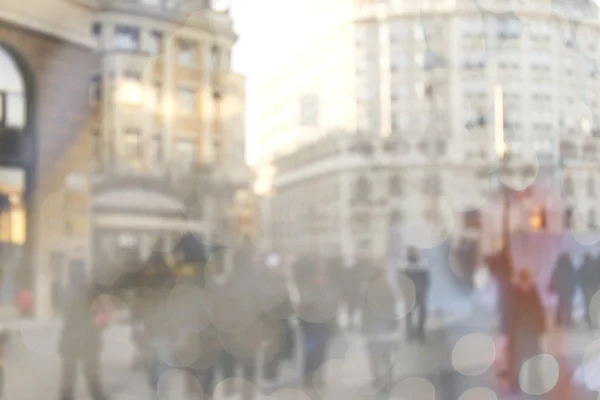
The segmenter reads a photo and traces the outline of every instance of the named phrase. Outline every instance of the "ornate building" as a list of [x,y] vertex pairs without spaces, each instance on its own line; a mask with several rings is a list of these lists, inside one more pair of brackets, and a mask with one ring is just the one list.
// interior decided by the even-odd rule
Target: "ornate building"
[[[498,133],[512,157],[509,180],[517,187],[524,187],[538,176],[574,208],[573,227],[578,230],[597,231],[598,212],[597,189],[599,182],[600,87],[598,70],[600,26],[598,7],[592,1],[554,1],[541,8],[537,2],[476,1],[470,0],[413,2],[404,0],[361,1],[338,3],[339,17],[323,33],[263,83],[260,93],[260,126],[254,159],[260,167],[275,162],[278,166],[274,182],[288,182],[293,177],[318,175],[316,156],[326,149],[325,138],[339,132],[359,142],[364,140],[372,149],[362,170],[342,155],[328,157],[327,167],[340,171],[349,186],[356,178],[364,181],[361,187],[381,191],[379,199],[390,205],[396,202],[401,215],[429,220],[439,207],[461,212],[480,209],[485,190],[490,191],[490,167],[498,167]],[[415,203],[408,204],[398,195],[384,195],[389,179],[404,183],[404,198],[416,196]],[[288,160],[312,160],[298,164],[297,171],[290,167],[279,167]],[[297,197],[311,200],[313,192],[301,193],[298,188]],[[549,201],[537,206],[555,208],[554,212],[563,212]],[[388,209],[374,206],[378,212],[387,213]],[[560,228],[562,215],[553,224]],[[278,198],[282,188],[275,183]],[[329,193],[334,187],[318,193]]]
[[232,242],[229,213],[235,191],[248,185],[249,177],[244,158],[244,128],[245,78],[231,71],[231,50],[237,39],[228,10],[218,10],[208,1],[181,0],[177,2],[104,0],[97,3],[94,23],[90,26],[103,62],[93,76],[91,95],[96,111],[97,123],[95,133],[94,158],[96,167],[94,193],[95,262],[100,271],[103,264],[119,261],[124,253],[143,260],[159,238],[166,251],[184,232],[193,232],[209,242]]
[[90,271],[90,209],[89,204],[91,161],[90,119],[88,97],[89,79],[95,60],[89,29],[92,15],[90,10],[77,1],[63,0],[50,2],[1,0],[0,5],[0,263],[1,267],[0,290],[0,305],[11,308],[20,289],[32,290],[35,303],[35,315],[42,318],[50,316],[58,307],[59,295],[64,287],[82,283]]

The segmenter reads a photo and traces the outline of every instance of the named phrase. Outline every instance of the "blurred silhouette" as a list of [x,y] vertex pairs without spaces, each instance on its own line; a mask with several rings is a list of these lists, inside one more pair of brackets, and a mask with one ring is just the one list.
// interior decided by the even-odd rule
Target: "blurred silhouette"
[[326,359],[331,338],[334,333],[334,322],[338,304],[338,299],[334,292],[334,288],[330,283],[324,273],[317,266],[317,259],[309,257],[300,257],[293,266],[294,275],[298,286],[299,297],[297,301],[296,310],[300,318],[300,329],[303,335],[304,349],[304,384],[308,387],[320,386],[322,382],[317,382],[315,373],[322,366]]
[[[425,328],[427,320],[427,300],[430,284],[430,273],[421,264],[419,254],[417,248],[409,248],[408,254],[407,265],[404,273],[412,280],[415,288],[415,303],[413,308],[409,310],[406,316],[406,332],[408,340],[416,339],[425,340]],[[414,314],[418,313],[418,318],[416,328],[414,325]]]
[[552,275],[549,290],[558,296],[558,301],[556,315],[556,321],[559,326],[572,326],[572,317],[573,299],[577,283],[577,276],[571,260],[570,255],[565,253],[560,255],[555,269]]
[[[546,328],[545,315],[538,290],[533,281],[529,270],[521,269],[516,274],[512,289],[510,312],[510,318],[507,341],[507,351],[513,354],[507,358],[512,361],[509,373],[510,389],[514,391],[519,389],[519,374],[528,359],[541,353],[541,338]],[[539,387],[541,380],[539,365],[530,361],[528,374],[532,387]]]
[[402,291],[398,283],[398,270],[403,263],[402,252],[402,235],[400,223],[400,217],[399,213],[395,212],[391,214],[389,223],[384,271],[385,271],[386,278],[398,302],[402,297]]
[[[373,285],[362,293],[362,307],[363,311],[362,326],[362,330],[366,340],[374,390],[382,389],[383,394],[389,394],[392,376],[394,353],[396,342],[397,318],[395,297],[391,289],[387,285],[383,287]],[[372,280],[371,285],[376,281]]]
[[101,342],[101,332],[104,325],[101,321],[94,321],[96,311],[93,307],[96,296],[95,291],[91,288],[84,288],[73,292],[64,317],[64,323],[59,343],[59,351],[62,357],[62,371],[61,400],[73,400],[76,380],[77,364],[82,365],[85,379],[89,393],[93,400],[101,400],[107,398],[103,392],[100,379],[99,355]]
[[337,272],[335,282],[337,285],[341,296],[340,309],[344,307],[347,314],[347,327],[351,329],[356,327],[357,316],[360,305],[361,288],[364,280],[360,269],[366,268],[363,264],[368,262],[365,260],[354,260],[350,263],[343,261],[340,256],[331,262],[330,268]]
[[593,258],[591,254],[587,253],[584,258],[583,263],[578,272],[578,280],[583,293],[585,304],[585,318],[590,329],[594,329],[592,318],[590,311],[592,298],[598,290],[600,285],[600,271],[597,260]]

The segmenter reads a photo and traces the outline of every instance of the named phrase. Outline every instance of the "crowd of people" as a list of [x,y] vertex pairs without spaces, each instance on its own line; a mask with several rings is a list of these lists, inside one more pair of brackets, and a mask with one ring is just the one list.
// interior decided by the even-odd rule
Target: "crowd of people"
[[[184,317],[185,323],[173,323],[164,306],[173,287],[161,289],[136,288],[129,299],[132,328],[132,338],[136,351],[132,367],[146,374],[149,385],[157,390],[162,373],[172,368],[188,370],[196,381],[188,384],[189,392],[201,390],[205,395],[212,396],[216,386],[217,373],[223,379],[234,378],[236,367],[243,371],[245,381],[255,382],[257,375],[266,386],[275,387],[280,380],[281,367],[286,360],[302,360],[302,384],[309,387],[323,385],[317,372],[326,360],[329,344],[342,328],[338,318],[343,308],[349,317],[346,329],[352,329],[366,337],[373,376],[378,377],[377,385],[384,385],[392,364],[390,346],[394,346],[393,336],[398,330],[398,295],[387,282],[380,268],[376,268],[365,260],[359,260],[353,265],[346,265],[338,260],[323,260],[313,257],[299,257],[285,264],[271,265],[264,260],[249,264],[250,257],[239,263],[225,280],[206,279],[201,284],[211,311],[201,305],[185,309],[189,313],[198,313],[200,317],[190,314]],[[66,313],[60,349],[63,356],[63,400],[72,399],[73,382],[77,365],[82,365],[90,395],[96,400],[106,399],[100,383],[99,353],[102,329],[106,322],[105,305],[93,300],[102,294],[92,287],[74,294],[78,299],[71,301]],[[417,252],[412,252],[404,273],[415,281],[415,306],[407,310],[407,339],[412,340],[425,340],[427,271],[419,267]],[[240,391],[243,399],[252,399],[255,394],[247,384],[239,388],[228,386],[227,391]],[[195,354],[192,362],[181,362],[181,354]],[[211,313],[207,320],[202,313]],[[407,280],[398,279],[400,286]],[[414,324],[414,314],[418,314]]]
[[[257,383],[257,376],[267,388],[281,384],[281,370],[284,362],[301,360],[303,386],[317,388],[323,384],[319,370],[326,360],[330,341],[343,330],[352,330],[365,338],[374,390],[389,391],[392,378],[394,348],[398,345],[399,321],[403,320],[405,341],[426,341],[428,313],[427,301],[431,283],[430,270],[420,262],[418,249],[408,249],[406,260],[391,272],[366,260],[356,260],[351,266],[340,259],[325,260],[308,256],[296,258],[285,264],[264,261],[248,262],[252,258],[247,255],[241,258],[226,279],[202,279],[200,286],[207,297],[196,306],[187,308],[177,323],[165,307],[172,285],[161,289],[136,288],[129,302],[132,326],[132,340],[137,350],[132,369],[145,372],[150,386],[157,390],[161,376],[167,370],[175,368],[189,371],[188,391],[193,398],[201,398],[199,392],[212,397],[219,377],[223,380],[235,377],[236,368],[241,370],[246,381]],[[531,357],[541,353],[541,338],[546,329],[546,314],[541,300],[540,291],[528,269],[520,269],[512,272],[501,292],[499,313],[502,338],[500,358],[504,360],[499,376],[509,390],[519,390],[518,373]],[[63,356],[62,400],[71,400],[76,367],[81,364],[92,399],[107,399],[100,383],[99,355],[102,330],[107,323],[107,305],[97,301],[98,291],[90,289],[75,294],[66,313],[60,349]],[[598,259],[588,255],[580,269],[575,269],[569,255],[563,254],[558,261],[547,290],[557,295],[556,321],[560,325],[569,326],[572,322],[573,299],[578,285],[585,296],[587,322],[592,326],[589,310],[590,300],[600,286]],[[239,392],[243,399],[253,399],[256,394],[250,385],[235,386],[232,379],[226,389],[230,393]],[[539,372],[531,362],[530,380],[539,379]],[[339,316],[345,312],[347,324],[341,324]]]

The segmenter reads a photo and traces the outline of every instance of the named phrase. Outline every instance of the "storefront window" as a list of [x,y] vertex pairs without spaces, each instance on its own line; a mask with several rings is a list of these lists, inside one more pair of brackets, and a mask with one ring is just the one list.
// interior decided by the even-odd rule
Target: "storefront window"
[[22,170],[14,168],[0,168],[0,243],[7,243],[20,245],[24,244],[26,237],[26,220],[25,207],[23,201],[24,179],[24,174]]

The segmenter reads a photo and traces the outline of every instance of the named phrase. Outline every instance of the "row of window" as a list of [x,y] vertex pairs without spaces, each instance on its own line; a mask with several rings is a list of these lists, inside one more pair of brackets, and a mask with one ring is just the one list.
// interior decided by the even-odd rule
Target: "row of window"
[[[140,100],[145,102],[153,110],[158,111],[162,108],[163,88],[161,84],[157,83],[149,85],[143,85],[140,74],[126,70],[124,74],[127,84],[131,84],[140,89],[144,94]],[[198,93],[197,89],[185,86],[175,88],[175,95],[177,107],[176,111],[182,115],[188,115],[197,113],[198,109]],[[103,92],[102,87],[102,76],[98,74],[92,77],[90,91],[90,95],[92,104],[96,104],[102,100]]]
[[[519,18],[499,18],[494,21],[489,20],[484,23],[482,19],[466,19],[461,22],[461,32],[464,38],[495,36],[502,40],[522,37],[525,25]],[[407,40],[411,37],[416,41],[429,40],[435,37],[444,37],[446,19],[438,22],[421,21],[413,23],[403,20],[390,23],[389,32],[390,43]],[[544,20],[529,24],[530,37],[534,40],[549,40],[552,32],[557,32],[563,39],[572,39],[574,32],[568,24],[552,26]],[[379,35],[378,26],[374,24],[366,24],[356,30],[355,45],[360,48],[372,44],[377,44]],[[577,35],[580,40],[586,44],[597,39],[599,33],[585,28],[578,30]]]
[[[131,130],[124,131],[122,145],[122,155],[130,165],[136,167],[145,166],[149,163],[152,165],[159,165],[164,159],[164,138],[158,134],[148,141],[143,140],[140,130]],[[175,142],[173,158],[179,172],[184,174],[191,173],[193,170],[196,158],[196,144],[194,140],[184,139],[180,139]],[[97,158],[101,158],[102,154],[102,143],[98,140],[95,144]]]
[[[114,50],[132,52],[146,51],[152,55],[158,55],[164,51],[164,33],[157,30],[150,30],[142,43],[141,29],[136,26],[118,24],[114,27],[112,47]],[[199,42],[193,40],[180,38],[176,40],[177,61],[179,66],[191,68],[198,67],[200,62],[199,51],[200,47]],[[229,68],[229,56],[225,53],[216,44],[211,47],[211,69],[222,68]],[[102,38],[103,29],[101,23],[95,23],[92,28],[93,35],[98,39]],[[221,62],[223,58],[227,58],[225,62]]]
[[[373,193],[372,182],[366,177],[358,177],[355,182],[353,192],[353,203],[370,203]],[[442,186],[441,178],[436,175],[430,175],[423,178],[422,185],[422,189],[425,194],[434,195],[440,195],[442,190]],[[405,192],[405,185],[403,179],[397,175],[393,175],[388,180],[388,188],[387,195],[393,197],[402,196]],[[597,197],[597,190],[596,179],[589,177],[586,182],[586,192],[588,197],[593,198]],[[566,177],[563,182],[563,190],[565,195],[570,196],[575,196],[575,187],[574,182],[570,177]]]

